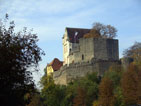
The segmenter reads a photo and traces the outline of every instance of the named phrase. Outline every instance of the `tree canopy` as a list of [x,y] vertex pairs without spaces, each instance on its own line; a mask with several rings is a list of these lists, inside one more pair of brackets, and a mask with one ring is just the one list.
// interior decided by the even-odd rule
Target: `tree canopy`
[[103,77],[99,78],[96,73],[90,73],[83,77],[74,79],[74,80],[66,85],[56,85],[53,80],[52,76],[47,76],[46,73],[46,68],[45,71],[45,75],[42,77],[41,82],[43,89],[42,87],[41,94],[41,99],[43,104],[43,106],[89,106],[116,106],[125,106],[139,104],[141,103],[141,71],[140,67],[137,66],[139,65],[130,64],[129,67],[125,71],[121,64],[113,64],[105,73]]
[[113,92],[114,86],[113,88],[113,83],[110,79],[105,77],[106,78],[103,78],[99,86],[99,104],[103,106],[114,106],[114,96]]
[[105,25],[98,22],[94,23],[92,28],[89,34],[88,32],[84,37],[87,38],[91,37],[98,38],[108,38],[112,39],[116,37],[117,37],[117,29],[113,26],[109,25]]
[[123,55],[125,56],[123,57],[129,57],[133,58],[135,63],[139,65],[140,64],[141,66],[141,42],[135,42],[134,45],[133,45],[124,51]]
[[[14,21],[11,21],[9,27],[8,25],[8,29],[1,21],[0,28],[0,90],[0,98],[4,104],[6,103],[10,103],[10,104],[15,106],[20,105],[20,106],[25,105],[24,96],[25,94],[31,92],[33,89],[34,91],[34,84],[32,75],[31,68],[35,70],[33,71],[37,71],[38,69],[38,62],[41,61],[41,55],[45,54],[44,53],[37,45],[38,39],[36,34],[32,34],[32,31],[28,31],[27,28],[24,28],[23,31],[15,32],[15,26]],[[8,15],[6,14],[5,20],[8,20]]]
[[137,103],[137,86],[138,78],[137,80],[138,77],[137,72],[138,70],[136,66],[132,64],[129,65],[131,66],[129,66],[127,71],[123,74],[121,81],[121,87],[123,92],[124,100],[126,105],[136,105]]

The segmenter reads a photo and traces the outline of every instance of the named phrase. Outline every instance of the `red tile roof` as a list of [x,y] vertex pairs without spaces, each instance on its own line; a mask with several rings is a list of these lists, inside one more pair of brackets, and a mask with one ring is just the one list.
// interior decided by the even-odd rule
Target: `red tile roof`
[[54,58],[54,60],[49,64],[47,65],[52,66],[53,70],[55,71],[59,70],[62,65],[63,67],[63,62],[58,59],[59,58]]

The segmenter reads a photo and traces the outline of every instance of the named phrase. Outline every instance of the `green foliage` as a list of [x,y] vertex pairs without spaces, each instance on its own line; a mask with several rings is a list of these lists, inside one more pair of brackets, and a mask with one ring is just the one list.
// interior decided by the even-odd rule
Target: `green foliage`
[[41,96],[43,101],[43,104],[46,106],[46,105],[51,106],[61,106],[61,103],[64,97],[65,92],[63,91],[65,91],[65,87],[57,85],[51,84],[42,92]]
[[[47,78],[46,74],[42,77],[41,81],[43,89],[42,88],[41,94],[42,100],[44,104],[44,106],[101,106],[99,105],[106,106],[125,106],[135,104],[141,104],[141,66],[135,62],[133,64],[134,66],[129,65],[129,69],[125,69],[120,65],[114,64],[110,67],[108,71],[106,71],[104,75],[101,79],[97,77],[97,73],[94,73],[88,74],[84,77],[75,79],[74,81],[70,82],[67,86],[55,85],[52,76],[48,77]],[[134,56],[138,55],[139,57],[138,53]],[[138,57],[139,61],[141,60]],[[46,68],[45,71],[46,73]]]
[[[135,91],[135,89],[133,91],[132,88],[137,88],[136,89],[136,91],[139,93],[136,95],[137,101],[139,104],[141,101],[140,97],[141,93],[140,87],[141,77],[140,78],[141,73],[140,68],[130,68],[133,70],[134,69],[135,72],[139,74],[140,75],[135,76],[129,73],[125,75],[125,73],[128,71],[124,71],[121,65],[119,65],[113,64],[107,72],[105,73],[103,77],[101,82],[96,73],[92,73],[87,75],[84,77],[75,79],[74,81],[70,82],[67,86],[55,85],[53,80],[52,76],[43,76],[42,80],[41,81],[43,85],[43,87],[41,91],[41,99],[44,105],[45,106],[81,106],[98,106],[101,104],[104,106],[125,106],[128,104],[130,104],[130,101],[125,101],[126,94],[125,96],[126,91],[130,91],[126,88],[127,87],[129,83],[130,86],[130,82],[134,82],[135,81],[131,79],[133,78],[135,78],[137,79],[136,84],[136,86],[132,86],[127,88],[131,88],[130,92],[132,95]],[[126,80],[126,78],[123,80],[124,77],[127,77],[125,76],[129,76],[130,79]],[[125,91],[123,90],[123,86],[120,85],[125,85]],[[124,82],[124,83],[121,84],[121,78]],[[132,98],[131,94],[130,97],[131,98]]]
[[125,104],[123,98],[124,98],[123,95],[122,90],[120,86],[116,87],[114,91],[115,101],[115,106],[125,106]]
[[[96,73],[94,73],[86,75],[86,77],[80,78],[69,83],[67,86],[55,85],[53,80],[52,77],[53,76],[43,76],[41,80],[43,87],[41,91],[41,97],[44,105],[47,106],[71,106],[75,104],[75,106],[77,106],[77,102],[78,100],[81,105],[85,99],[85,102],[86,106],[92,106],[92,102],[98,98],[98,90],[99,78],[98,78]],[[83,93],[79,91],[84,91],[85,91],[85,95],[83,95],[84,92]],[[78,90],[78,88],[83,88],[82,90]],[[80,99],[81,98],[83,99]]]
[[86,102],[86,106],[91,106],[94,99],[95,101],[98,97],[98,85],[100,81],[99,82],[99,78],[98,78],[96,73],[92,73],[87,75],[83,78],[81,78],[79,79],[74,81],[73,84],[75,88],[81,87],[82,89],[83,87],[86,92],[86,97],[85,95]]
[[48,76],[43,76],[40,83],[41,83],[43,87],[41,91],[41,98],[44,106],[64,106],[61,104],[63,104],[62,102],[64,99],[66,88],[65,86],[57,85],[55,85],[53,80],[52,75]]
[[120,86],[120,82],[122,77],[122,75],[124,71],[122,66],[117,64],[113,64],[109,69],[104,75],[104,77],[106,77],[110,79],[113,83],[113,87],[114,87],[113,91],[115,100],[115,106],[124,106],[123,96],[122,91]]
[[113,64],[109,69],[106,73],[105,71],[104,77],[107,77],[112,80],[113,84],[115,88],[119,86],[122,75],[122,74],[124,71],[121,65]]
[[[139,104],[141,100],[140,98],[141,92],[140,88],[141,88],[140,84],[141,80],[140,74],[141,76],[140,68],[132,68],[131,66],[130,71],[131,69],[133,70],[140,75],[136,76],[132,75],[131,76],[129,72],[126,76],[125,73],[128,71],[124,71],[121,65],[113,64],[107,72],[105,73],[103,78],[101,82],[96,73],[87,74],[85,77],[75,79],[74,81],[69,83],[67,86],[55,85],[53,80],[52,76],[43,76],[42,80],[44,86],[41,92],[41,96],[44,106],[54,106],[52,105],[59,106],[98,106],[101,104],[104,106],[126,106],[126,104],[130,104],[130,101],[125,101],[126,94],[125,96],[125,94],[127,90],[126,86],[130,85],[129,82],[133,82],[135,81],[131,79],[133,78],[135,78],[137,79],[136,83],[137,85],[129,87],[127,88],[133,88],[136,87],[136,90],[138,93],[136,96]],[[123,86],[121,86],[121,78],[124,82],[124,85],[122,81],[122,83],[125,87],[125,91],[123,90]],[[129,76],[130,79],[126,80],[126,79],[123,80],[124,77],[128,76]],[[132,95],[135,90],[130,89],[130,93],[131,93]],[[132,97],[130,94],[130,99]],[[45,81],[43,81],[44,78]],[[131,92],[132,91],[133,91],[132,93]]]
[[34,93],[31,98],[32,98],[30,102],[27,106],[43,106],[40,96],[40,94],[38,93]]
[[[27,28],[24,28],[23,31],[20,31],[17,33],[14,32],[15,25],[13,20],[7,28],[3,23],[2,21],[0,24],[0,90],[0,100],[2,100],[2,102],[5,106],[8,103],[10,103],[10,105],[17,106],[17,105],[24,106],[26,103],[24,99],[24,95],[28,93],[34,92],[34,84],[32,76],[31,77],[32,73],[29,69],[31,69],[31,67],[37,71],[38,69],[38,62],[41,61],[41,55],[44,54],[37,44],[38,40],[36,34],[32,34],[32,31],[27,31]],[[6,13],[6,20],[8,19],[8,15]]]
[[93,102],[93,106],[99,106],[99,101],[97,100]]
[[[121,65],[113,64],[109,69],[104,75],[102,79],[102,81],[97,77],[97,73],[94,73],[88,74],[84,77],[75,79],[75,80],[71,82],[66,86],[55,85],[53,80],[52,77],[52,76],[45,77],[44,75],[43,79],[46,80],[41,82],[45,82],[47,83],[43,83],[44,87],[42,90],[42,98],[44,105],[45,106],[54,106],[52,105],[59,106],[100,106],[98,105],[107,106],[125,106],[129,104],[134,104],[130,102],[132,102],[132,98],[136,99],[136,103],[141,103],[140,94],[141,96],[141,88],[140,84],[141,80],[140,74],[141,76],[140,66],[132,67],[128,68],[128,70],[127,71],[123,70],[123,68]],[[132,70],[134,70],[134,72],[128,73]],[[129,97],[129,100],[125,100],[125,98],[128,99]],[[128,94],[129,92],[129,96]],[[55,101],[55,105],[54,103]]]
[[45,69],[44,67],[44,74],[41,78],[39,82],[41,86],[41,88],[45,87],[49,82],[53,81],[53,79],[52,75],[47,77],[46,67]]

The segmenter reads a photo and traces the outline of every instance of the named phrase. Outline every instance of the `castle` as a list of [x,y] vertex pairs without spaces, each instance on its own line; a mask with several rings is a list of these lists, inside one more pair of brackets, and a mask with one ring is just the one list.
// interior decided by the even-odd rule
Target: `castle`
[[62,39],[63,39],[63,60],[64,58],[63,66],[61,66],[57,69],[59,70],[52,71],[53,73],[53,78],[56,84],[66,84],[73,80],[77,78],[82,77],[89,73],[93,72],[97,72],[98,74],[98,76],[102,76],[106,70],[108,70],[110,66],[114,63],[118,63],[119,61],[119,60],[118,39],[98,38],[89,37],[91,38],[85,38],[84,35],[90,32],[90,29],[71,28],[66,28],[65,31],[65,33]]

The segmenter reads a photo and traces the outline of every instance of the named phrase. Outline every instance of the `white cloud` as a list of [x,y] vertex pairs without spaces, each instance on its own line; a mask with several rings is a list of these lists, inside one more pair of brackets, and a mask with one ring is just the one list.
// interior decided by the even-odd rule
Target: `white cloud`
[[[81,20],[82,22],[87,21],[90,16],[92,17],[93,14],[98,14],[104,11],[105,10],[101,9],[103,5],[98,5],[93,8],[83,9],[86,5],[86,4],[79,1],[79,0],[74,2],[74,0],[70,1],[61,1],[61,2],[57,0],[47,1],[43,0],[34,3],[35,6],[30,6],[33,5],[33,1],[34,0],[26,1],[13,0],[13,2],[11,2],[11,5],[9,9],[8,13],[10,13],[13,21],[14,19],[17,27],[17,30],[22,29],[24,26],[28,26],[30,28],[34,28],[35,33],[38,33],[40,39],[43,40],[47,40],[54,39],[58,37],[62,36],[59,30],[65,31],[64,30],[66,26],[77,27],[83,27]],[[68,16],[55,17],[55,18],[48,16],[43,18],[42,16],[41,19],[32,19],[34,20],[33,22],[31,18],[25,17],[25,14],[30,16],[30,14],[32,15],[35,11],[40,15],[42,15],[41,12],[44,12],[44,14],[49,14],[54,13],[58,14],[64,12],[62,13],[68,12]],[[82,9],[73,13],[74,14],[69,14],[69,12],[74,11],[80,9],[81,7]],[[38,21],[40,22],[35,22]],[[44,20],[41,20],[42,19]]]

